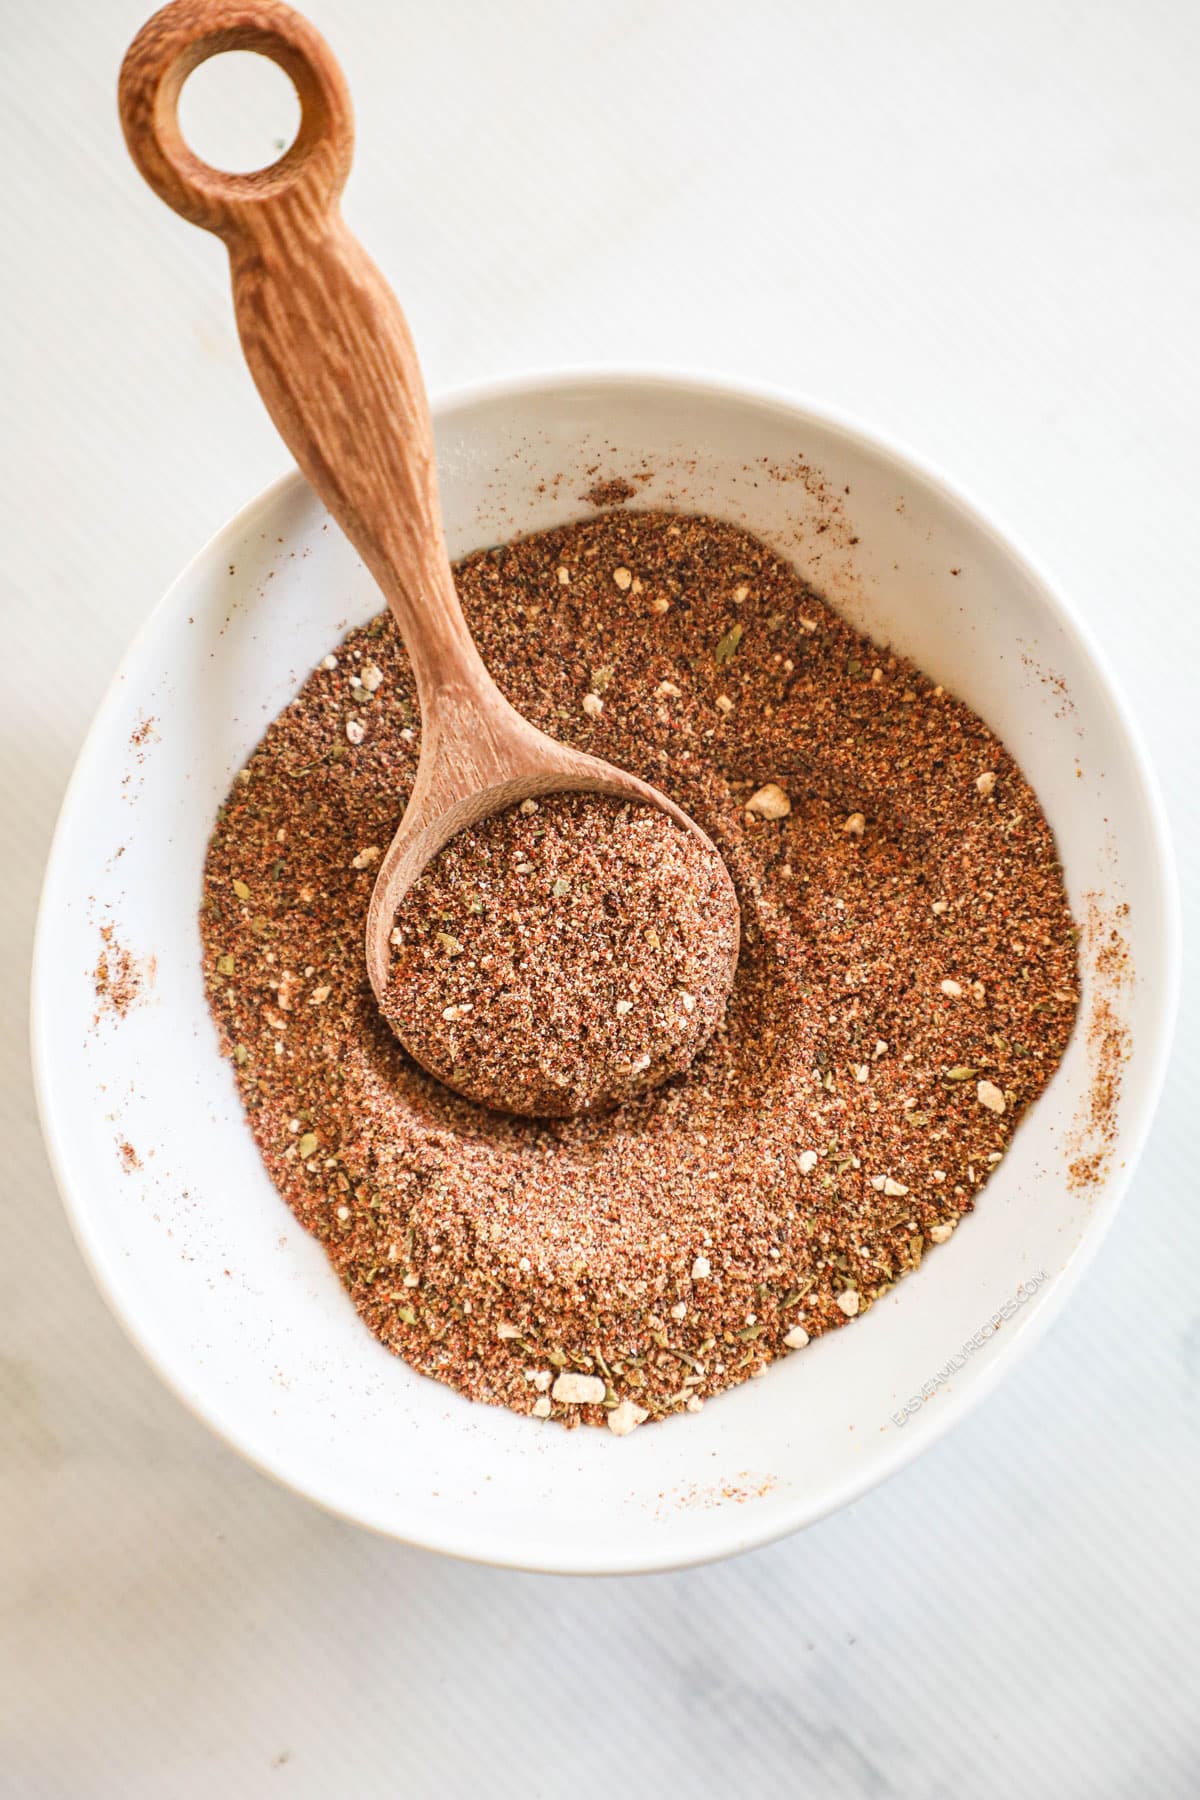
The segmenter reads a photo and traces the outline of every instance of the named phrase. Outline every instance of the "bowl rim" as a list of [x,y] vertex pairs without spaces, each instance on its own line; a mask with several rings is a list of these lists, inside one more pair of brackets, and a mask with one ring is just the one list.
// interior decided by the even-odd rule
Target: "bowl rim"
[[1092,667],[1112,707],[1144,800],[1157,871],[1165,994],[1154,1041],[1141,1046],[1149,1064],[1139,1107],[1122,1125],[1126,1154],[1093,1203],[1087,1225],[1067,1263],[1055,1272],[1040,1306],[998,1347],[972,1384],[945,1393],[932,1421],[920,1436],[896,1435],[864,1469],[812,1501],[779,1507],[759,1528],[715,1510],[706,1537],[682,1553],[672,1551],[668,1532],[660,1554],[562,1554],[532,1562],[488,1540],[486,1531],[465,1529],[459,1514],[442,1530],[409,1535],[297,1480],[168,1371],[122,1299],[107,1259],[102,1234],[92,1229],[82,1188],[72,1176],[54,1103],[45,965],[53,926],[47,902],[50,880],[93,746],[121,697],[127,673],[188,580],[225,537],[245,533],[258,513],[304,479],[295,467],[277,477],[220,526],[188,560],[137,629],[106,686],[74,761],[47,852],[33,940],[30,991],[30,1044],[37,1114],[51,1170],[76,1244],[111,1314],[161,1381],[189,1411],[261,1473],[328,1512],[397,1542],[486,1566],[534,1572],[585,1575],[652,1573],[702,1565],[769,1544],[832,1514],[897,1474],[963,1420],[1037,1343],[1074,1292],[1111,1225],[1140,1157],[1161,1097],[1176,1024],[1182,947],[1178,875],[1165,806],[1142,733],[1090,629],[1027,545],[940,466],[856,416],[807,394],[714,372],[622,363],[524,370],[454,386],[430,401],[435,424],[496,401],[514,402],[575,387],[651,388],[704,399],[757,405],[842,437],[929,485],[1000,546],[1034,583],[1050,612]]

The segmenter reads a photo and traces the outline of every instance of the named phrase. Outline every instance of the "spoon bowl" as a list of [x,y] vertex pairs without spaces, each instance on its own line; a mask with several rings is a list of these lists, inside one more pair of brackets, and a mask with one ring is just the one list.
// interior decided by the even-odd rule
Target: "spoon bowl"
[[[524,801],[563,792],[588,792],[657,807],[711,851],[725,880],[732,917],[738,919],[738,904],[731,879],[709,837],[689,815],[660,790],[609,763],[557,742],[517,715],[497,692],[496,698],[507,711],[506,736],[492,739],[489,746],[500,768],[508,752],[510,773],[480,786],[478,774],[463,781],[442,749],[430,751],[424,740],[416,782],[399,827],[383,859],[370,900],[366,929],[367,972],[382,1006],[390,970],[392,924],[410,889],[433,859],[458,832]],[[732,985],[737,959],[737,934],[735,929],[723,981],[725,992]],[[464,733],[458,742],[480,742]]]

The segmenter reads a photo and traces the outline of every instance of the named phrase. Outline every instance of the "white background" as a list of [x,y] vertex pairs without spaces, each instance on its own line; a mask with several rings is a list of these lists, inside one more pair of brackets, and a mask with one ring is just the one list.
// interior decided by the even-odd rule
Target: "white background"
[[[993,1400],[892,1484],[803,1536],[734,1563],[672,1576],[587,1583],[461,1567],[366,1536],[268,1484],[188,1417],[137,1358],[94,1293],[62,1219],[32,1113],[23,1018],[33,911],[54,814],[88,719],[125,644],[183,561],[287,462],[239,360],[220,247],[156,203],[124,157],[112,95],[121,52],[144,16],[137,0],[1,0],[0,121],[6,179],[0,338],[3,794],[0,1361],[0,1795],[22,1796],[571,1795],[1034,1796],[1194,1796],[1200,1789],[1198,1142],[1196,990],[1186,995],[1172,1076],[1150,1147],[1118,1223],[1069,1313]],[[1196,914],[1200,372],[1200,15],[1190,0],[907,0],[906,5],[684,0],[312,0],[355,92],[360,146],[345,211],[403,297],[433,391],[476,377],[566,363],[655,362],[770,381],[855,412],[942,464],[1031,544],[1083,610],[1124,682],[1166,787],[1190,921]],[[258,85],[211,75],[190,114],[199,147],[267,160],[291,120]]]

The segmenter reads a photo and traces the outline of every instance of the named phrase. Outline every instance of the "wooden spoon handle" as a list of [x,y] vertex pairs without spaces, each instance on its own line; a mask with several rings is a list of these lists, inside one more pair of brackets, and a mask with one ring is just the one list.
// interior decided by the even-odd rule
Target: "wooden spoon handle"
[[[423,706],[432,709],[437,697],[497,696],[461,613],[444,545],[429,408],[412,339],[396,296],[341,220],[338,202],[353,158],[353,118],[344,77],[324,40],[302,16],[278,0],[174,0],[144,26],[126,54],[118,87],[121,120],[129,152],[151,188],[180,215],[220,236],[228,249],[238,325],[244,354],[267,408],[304,474],[366,562],[392,608],[410,656]],[[271,167],[247,175],[218,172],[195,156],[182,137],[177,116],[178,97],[188,75],[208,58],[230,50],[251,50],[272,59],[292,78],[301,104],[301,125],[293,146]]]

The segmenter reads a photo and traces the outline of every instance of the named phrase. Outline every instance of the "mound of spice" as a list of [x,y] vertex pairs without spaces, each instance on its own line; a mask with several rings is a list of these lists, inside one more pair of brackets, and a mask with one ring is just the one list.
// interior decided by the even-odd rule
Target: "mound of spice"
[[348,635],[269,728],[220,811],[207,857],[201,930],[210,1003],[266,1168],[297,1219],[319,1238],[367,1327],[415,1368],[476,1400],[616,1431],[689,1409],[866,1310],[966,1216],[1064,1051],[1078,1006],[1077,940],[1050,828],[1013,758],[971,709],[838,618],[786,563],[742,530],[710,519],[620,511],[467,558],[456,571],[465,611],[485,659],[514,705],[536,724],[665,788],[711,836],[734,880],[743,916],[738,972],[722,1023],[686,1074],[613,1110],[560,1121],[520,1119],[467,1102],[409,1058],[380,1014],[365,973],[361,936],[377,858],[392,836],[416,770],[420,726],[409,665],[387,614]]
[[720,860],[694,835],[656,807],[624,804],[597,794],[563,793],[530,800],[457,833],[406,894],[392,934],[393,964],[384,1011],[408,1052],[454,1089],[495,1108],[533,1116],[567,1116],[627,1100],[687,1068],[723,1018],[738,935],[736,910]]

